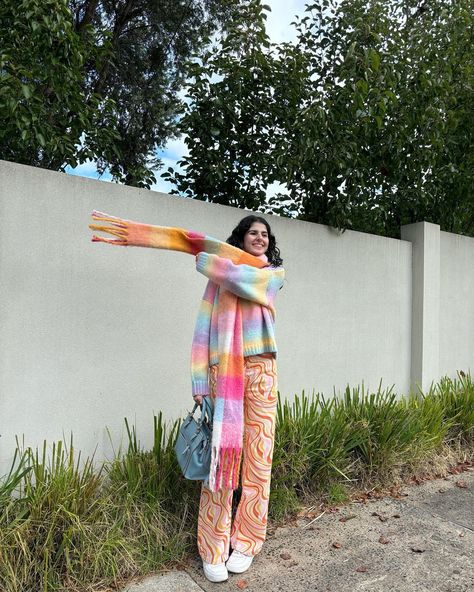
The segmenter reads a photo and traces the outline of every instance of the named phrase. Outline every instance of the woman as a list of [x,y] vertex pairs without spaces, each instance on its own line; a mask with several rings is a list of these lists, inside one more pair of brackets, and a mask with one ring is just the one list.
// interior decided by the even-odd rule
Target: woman
[[[142,246],[183,251],[196,256],[196,269],[209,279],[200,307],[193,340],[191,369],[194,400],[201,403],[203,396],[210,396],[214,402],[211,470],[208,482],[202,488],[198,521],[198,546],[206,578],[214,583],[226,580],[229,572],[242,573],[249,568],[255,555],[260,551],[265,538],[266,530],[277,398],[274,323],[274,299],[284,280],[282,260],[269,224],[265,219],[251,215],[242,219],[225,243],[204,235],[182,229],[147,225],[120,219],[94,211],[93,219],[109,222],[111,226],[90,225],[92,229],[108,232],[119,238],[109,239],[93,236],[92,240],[127,246]],[[242,483],[242,493],[235,519],[231,524],[233,490],[239,486],[239,476]],[[233,550],[229,559],[229,545]]]

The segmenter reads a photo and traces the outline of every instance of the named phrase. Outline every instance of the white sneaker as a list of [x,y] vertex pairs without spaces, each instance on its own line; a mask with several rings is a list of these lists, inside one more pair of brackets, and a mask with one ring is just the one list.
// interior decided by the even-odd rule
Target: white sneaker
[[226,564],[227,570],[233,573],[242,573],[248,570],[253,560],[253,556],[249,556],[242,553],[236,550],[234,550],[231,555]]
[[203,569],[205,577],[211,582],[215,583],[224,581],[228,579],[228,572],[225,563],[213,564],[208,563],[203,560]]

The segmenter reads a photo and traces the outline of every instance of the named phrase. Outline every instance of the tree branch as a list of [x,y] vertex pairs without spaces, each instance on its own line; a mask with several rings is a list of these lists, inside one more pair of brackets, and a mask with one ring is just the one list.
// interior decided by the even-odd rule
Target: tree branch
[[87,25],[91,23],[95,13],[99,0],[89,0],[81,6],[81,8],[85,7],[84,13],[81,20],[78,20],[79,12],[77,12],[75,22],[75,28],[78,33],[81,33]]
[[[112,35],[112,43],[115,48],[117,48],[119,43],[119,38],[127,24],[134,17],[131,13],[137,0],[128,0],[124,7],[116,14],[115,24],[114,25]],[[106,82],[112,63],[112,57],[108,57],[110,58],[105,62],[98,75],[98,79],[94,88],[94,93],[101,94]]]

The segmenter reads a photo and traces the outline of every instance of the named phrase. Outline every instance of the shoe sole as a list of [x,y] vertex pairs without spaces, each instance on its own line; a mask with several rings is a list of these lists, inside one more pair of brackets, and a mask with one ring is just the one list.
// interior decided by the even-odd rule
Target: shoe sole
[[226,577],[222,578],[216,578],[206,574],[205,570],[203,568],[203,572],[206,579],[212,583],[218,583],[223,582],[228,580],[228,574]]
[[249,566],[242,569],[240,568],[236,568],[228,567],[226,564],[227,570],[231,573],[245,573],[251,567],[251,563]]
[[227,577],[224,579],[212,579],[208,577],[204,574],[207,580],[211,582],[212,583],[220,583],[228,580],[228,577]]

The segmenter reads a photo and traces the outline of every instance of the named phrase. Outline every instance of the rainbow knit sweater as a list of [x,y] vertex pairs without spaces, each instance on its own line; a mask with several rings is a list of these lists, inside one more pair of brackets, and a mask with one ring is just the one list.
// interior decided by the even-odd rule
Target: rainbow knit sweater
[[202,252],[196,257],[196,269],[210,280],[207,284],[197,318],[193,342],[191,371],[193,395],[205,395],[209,393],[208,382],[208,365],[219,364],[219,299],[222,290],[226,290],[239,297],[239,303],[242,320],[242,338],[243,356],[248,356],[277,351],[274,329],[275,314],[274,299],[284,280],[284,268],[265,267],[261,269],[245,264],[235,265],[232,260]]
[[94,235],[91,241],[126,246],[138,246],[181,251],[195,255],[197,270],[209,278],[199,311],[194,334],[191,358],[191,369],[193,394],[205,395],[209,393],[208,377],[209,365],[219,363],[213,427],[211,469],[209,479],[209,488],[214,491],[221,489],[235,489],[238,485],[242,449],[243,429],[244,356],[268,352],[276,352],[273,325],[275,312],[273,301],[284,280],[284,268],[270,268],[267,261],[249,254],[242,250],[202,234],[182,229],[148,225],[118,218],[96,211],[91,214],[96,221],[108,222],[111,226],[89,225],[93,229],[113,234],[117,239],[104,238]]

